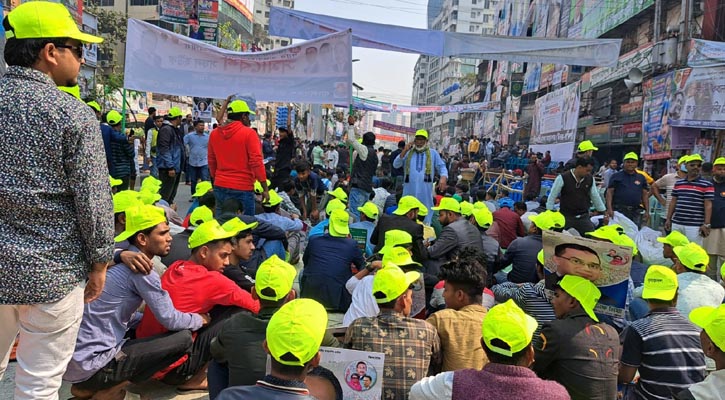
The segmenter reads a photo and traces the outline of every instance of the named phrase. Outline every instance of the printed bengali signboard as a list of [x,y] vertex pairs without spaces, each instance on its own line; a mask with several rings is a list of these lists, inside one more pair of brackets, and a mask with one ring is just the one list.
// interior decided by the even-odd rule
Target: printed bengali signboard
[[551,151],[553,161],[564,161],[569,159],[572,154],[577,131],[580,102],[579,81],[537,99],[535,103],[531,137],[531,146],[535,152]]
[[[657,159],[667,159],[671,157],[671,139],[672,117],[677,117],[677,122],[688,105],[685,100],[684,93],[684,86],[688,79],[690,69],[683,69],[669,72],[646,81],[643,84],[644,99],[642,123],[643,127],[642,133],[643,137],[641,154],[648,160]],[[683,93],[677,97],[675,93]]]
[[563,0],[569,2],[568,38],[596,38],[618,26],[654,4],[654,0]]
[[725,129],[725,66],[712,66],[708,67],[690,68],[676,71],[674,78],[675,89],[669,110],[669,122],[671,126],[707,129]]

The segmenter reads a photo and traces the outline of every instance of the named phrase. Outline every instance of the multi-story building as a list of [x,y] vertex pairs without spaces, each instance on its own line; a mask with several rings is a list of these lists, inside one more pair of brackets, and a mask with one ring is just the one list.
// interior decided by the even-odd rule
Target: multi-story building
[[[283,8],[294,9],[295,0],[254,0],[254,23],[260,25],[264,32],[269,32],[269,26],[270,6],[279,7]],[[292,43],[293,39],[273,36],[268,36],[265,42],[259,45],[265,50],[269,50],[286,46]]]
[[[432,104],[456,104],[464,101],[464,91],[454,88],[461,85],[460,80],[467,75],[476,73],[479,60],[456,57],[440,57],[420,56],[414,70],[414,82],[412,94],[412,102],[419,105]],[[428,29],[483,35],[494,34],[496,0],[428,0]],[[428,129],[433,146],[445,146],[452,137],[472,134],[461,130],[460,114],[456,113],[429,113],[413,116],[413,127]]]

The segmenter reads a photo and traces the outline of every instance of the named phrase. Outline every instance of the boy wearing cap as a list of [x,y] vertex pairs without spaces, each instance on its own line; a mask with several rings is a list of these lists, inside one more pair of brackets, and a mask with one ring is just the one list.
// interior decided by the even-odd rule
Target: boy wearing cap
[[386,354],[384,367],[385,375],[382,391],[385,398],[395,400],[408,398],[408,393],[413,384],[428,375],[429,371],[435,371],[440,366],[440,342],[435,328],[426,322],[408,317],[411,313],[413,285],[420,280],[420,273],[414,271],[404,272],[395,264],[389,263],[376,273],[373,282],[372,292],[380,309],[380,314],[376,317],[364,317],[356,319],[347,329],[343,343],[344,347],[365,351],[382,352]]
[[677,181],[672,192],[672,198],[667,211],[667,218],[664,226],[666,230],[676,230],[682,233],[692,242],[702,245],[703,237],[707,237],[710,233],[712,210],[712,204],[714,197],[714,185],[700,176],[703,158],[698,153],[688,157],[686,161],[687,176]]
[[692,384],[702,381],[705,375],[706,368],[704,354],[700,347],[700,331],[676,310],[678,285],[676,273],[667,267],[654,265],[647,270],[642,296],[648,303],[651,312],[644,317],[633,322],[622,333],[622,350],[620,362],[618,381],[623,384],[630,384],[639,370],[639,379],[631,389],[638,398],[647,399],[657,399],[668,398]]
[[502,257],[498,265],[495,269],[495,272],[512,264],[512,269],[506,276],[506,281],[517,283],[535,283],[539,281],[536,269],[536,260],[537,254],[543,249],[542,238],[542,231],[552,229],[553,224],[547,213],[530,216],[531,225],[527,236],[521,237],[514,240],[510,243],[506,252]]
[[[280,206],[282,199],[273,189],[267,192],[268,199],[262,201],[263,213],[256,215],[257,220],[277,226],[286,232],[297,232],[303,229],[304,225],[297,215],[291,214],[289,218],[280,214]],[[264,242],[263,247],[268,255],[276,254],[283,259],[286,257],[286,249],[283,242],[278,240],[268,240]]]
[[[251,385],[265,376],[267,355],[261,345],[264,340],[266,329],[270,319],[283,305],[296,298],[296,294],[292,288],[297,272],[294,267],[273,255],[260,265],[251,292],[254,299],[260,301],[260,311],[256,315],[245,311],[236,314],[224,323],[217,337],[212,340],[211,345],[212,361],[209,367],[209,399],[214,399],[224,388],[232,386]],[[340,344],[334,338],[327,334],[324,341],[326,346]]]
[[[124,388],[131,382],[142,382],[189,352],[192,342],[188,329],[197,330],[209,322],[209,316],[196,313],[185,313],[176,310],[167,292],[162,289],[159,275],[153,270],[147,275],[137,273],[122,263],[109,269],[104,289],[99,299],[86,306],[76,342],[75,351],[63,379],[73,383],[71,391],[76,398],[115,398],[125,392]],[[165,256],[170,250],[171,236],[163,209],[147,205],[139,205],[126,209],[126,229],[116,237],[116,241],[129,241],[129,251],[140,252],[150,259],[156,256]],[[146,310],[152,310],[166,329],[179,332],[166,333],[144,339],[126,340],[127,331],[140,319],[135,311],[146,302]]]
[[185,150],[183,142],[183,133],[180,128],[182,116],[181,110],[177,107],[171,107],[168,112],[160,129],[157,138],[157,168],[159,172],[159,178],[162,182],[160,193],[163,199],[169,204],[173,204],[181,177],[181,172],[185,170]]
[[478,400],[488,399],[515,400],[531,398],[542,400],[564,400],[570,398],[565,388],[558,383],[541,379],[529,368],[534,361],[534,350],[531,344],[533,334],[538,324],[533,318],[525,314],[513,301],[508,301],[490,308],[482,322],[480,345],[489,361],[481,370],[469,369],[445,372],[432,377],[427,377],[414,384],[410,391],[410,400]]
[[597,160],[593,156],[594,151],[598,151],[598,148],[589,140],[585,140],[580,143],[577,147],[576,153],[574,157],[566,162],[565,169],[571,169],[575,168],[577,160],[584,158],[588,158],[592,159],[595,164],[594,166],[594,170],[599,170],[599,166]]
[[710,267],[713,272],[710,276],[717,281],[716,271],[718,266],[725,262],[725,165],[725,157],[718,157],[713,164],[713,170],[712,181],[714,188],[714,196],[712,205],[711,224],[711,230],[709,235],[703,239],[703,245],[710,256]]
[[[223,275],[222,271],[229,262],[229,255],[232,250],[231,237],[236,235],[237,231],[227,231],[215,220],[200,224],[189,237],[189,246],[191,250],[190,260],[180,260],[170,266],[161,278],[162,288],[168,291],[174,305],[178,310],[186,312],[209,313],[216,306],[232,306],[257,312],[260,304],[252,298],[249,292],[243,290],[234,282]],[[208,347],[210,341],[216,334],[221,326],[220,322],[232,313],[226,312],[213,319],[211,325],[205,329],[196,337],[192,350],[194,356],[174,371],[177,376],[181,377],[197,374],[185,385],[184,389],[204,388],[205,375],[203,366],[209,358]],[[136,332],[138,338],[144,338],[166,332],[166,328],[160,324],[153,311],[147,309]],[[180,366],[176,362],[173,367]]]
[[334,310],[338,312],[345,312],[351,304],[351,295],[345,288],[345,284],[353,274],[351,267],[353,265],[359,270],[364,268],[364,258],[355,241],[349,237],[349,213],[339,209],[332,212],[329,218],[329,233],[324,235],[311,238],[306,248],[302,259],[304,267],[302,276],[300,280],[301,297],[313,298],[321,303],[329,310]]
[[715,307],[723,303],[723,299],[725,296],[725,289],[706,274],[709,262],[709,257],[706,251],[701,247],[694,243],[690,243],[684,246],[679,246],[674,248],[674,252],[677,258],[673,268],[677,274],[678,286],[678,297],[677,308],[683,316],[689,315],[691,311],[698,307],[707,306]]
[[445,282],[442,295],[446,308],[430,315],[426,321],[435,327],[441,343],[442,363],[442,371],[451,371],[468,368],[481,369],[488,361],[480,345],[480,338],[476,332],[481,324],[486,313],[486,308],[482,306],[482,296],[487,280],[486,268],[479,262],[475,256],[469,255],[442,265],[438,277]]
[[328,201],[325,207],[325,213],[328,218],[322,220],[309,230],[308,239],[316,236],[320,236],[328,232],[329,222],[329,217],[333,211],[338,210],[346,210],[347,206],[342,200],[335,198]]
[[360,221],[350,224],[350,228],[363,229],[367,232],[366,248],[365,252],[367,256],[373,256],[373,247],[370,241],[370,238],[375,228],[375,224],[379,213],[378,207],[372,202],[368,201],[362,206],[358,208],[360,219]]
[[676,261],[676,256],[674,252],[674,247],[687,245],[689,241],[686,236],[678,231],[671,231],[667,236],[663,237],[658,237],[657,240],[658,242],[663,243],[663,257],[672,260],[673,265]]
[[314,400],[304,382],[309,371],[319,365],[320,358],[319,349],[326,331],[327,321],[327,313],[322,305],[311,299],[296,299],[285,304],[271,316],[266,327],[266,338],[262,343],[263,350],[270,355],[271,373],[258,381],[255,386],[238,386],[225,389],[215,399],[220,400],[249,399],[262,400],[281,400],[285,399]]
[[[97,123],[90,108],[82,105],[78,100],[58,90],[57,86],[75,86],[83,59],[82,50],[85,43],[101,43],[101,38],[82,33],[66,8],[61,4],[39,1],[17,5],[3,20],[5,40],[4,60],[10,66],[0,80],[0,126],[3,154],[7,162],[0,166],[3,190],[0,220],[5,228],[0,235],[5,249],[0,256],[0,293],[0,377],[4,373],[13,344],[19,332],[22,339],[17,350],[18,366],[15,372],[15,399],[56,399],[65,365],[71,357],[82,313],[82,301],[90,302],[100,296],[108,262],[112,260],[113,242],[112,202],[108,178],[108,165],[100,156],[104,150]],[[89,279],[84,289],[81,283]]]
[[[645,177],[636,171],[639,158],[635,152],[629,152],[624,157],[622,170],[613,174],[610,179],[606,192],[606,196],[607,214],[610,218],[614,218],[614,211],[618,211],[633,222],[639,227],[644,223],[647,224],[649,217],[649,191]],[[642,212],[642,204],[644,207],[644,215]]]
[[386,233],[391,230],[401,230],[406,232],[411,235],[413,243],[412,254],[413,260],[419,263],[423,263],[427,258],[427,252],[424,244],[423,235],[424,231],[423,226],[416,222],[420,210],[425,207],[419,200],[412,196],[402,196],[399,201],[397,209],[390,215],[382,215],[371,235],[371,244],[375,245],[374,251],[378,252],[387,244],[385,241]]
[[689,314],[690,321],[697,326],[702,329],[700,336],[701,345],[705,355],[715,361],[717,370],[712,372],[701,382],[693,385],[676,395],[675,398],[679,400],[693,400],[697,399],[714,400],[719,400],[723,399],[725,384],[725,305],[721,305],[717,307],[701,307],[694,310]]
[[535,348],[535,361],[532,368],[540,377],[555,380],[564,386],[573,400],[608,400],[615,399],[617,395],[617,378],[618,358],[620,349],[618,332],[609,325],[600,322],[593,310],[601,296],[599,289],[590,280],[574,275],[566,275],[559,282],[555,290],[552,303],[557,319],[544,324],[539,335],[541,339]]
[[475,208],[472,217],[470,221],[475,224],[479,232],[483,248],[483,253],[487,269],[487,287],[490,287],[492,283],[495,265],[497,266],[502,255],[500,246],[497,240],[488,235],[487,231],[491,226],[493,222],[493,216],[490,210],[482,203],[480,208]]
[[[129,184],[132,173],[132,168],[134,168],[134,146],[129,142],[129,138],[123,137],[127,140],[122,141],[111,141],[110,145],[112,161],[112,168],[110,171],[111,176],[122,181],[121,188],[129,188]],[[119,112],[112,110],[105,115],[106,121],[113,131],[121,134],[121,125],[123,117]]]
[[230,102],[230,95],[222,106],[222,113],[226,112],[230,122],[213,130],[209,136],[208,149],[208,165],[210,174],[214,183],[214,191],[217,201],[218,209],[227,198],[234,198],[242,202],[244,215],[254,216],[255,209],[254,182],[259,181],[262,186],[262,198],[263,202],[269,199],[266,173],[263,161],[261,144],[257,134],[251,127],[250,116],[255,114],[244,100],[235,100]]

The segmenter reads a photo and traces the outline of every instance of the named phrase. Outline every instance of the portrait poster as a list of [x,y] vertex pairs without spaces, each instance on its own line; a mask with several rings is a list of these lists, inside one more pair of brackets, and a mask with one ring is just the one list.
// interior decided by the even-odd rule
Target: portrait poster
[[339,381],[343,391],[343,400],[377,400],[382,398],[382,387],[385,355],[381,353],[360,351],[348,349],[325,347],[320,348],[321,357],[320,366],[329,369]]
[[196,121],[197,120],[201,120],[208,123],[211,122],[212,118],[213,106],[211,98],[201,97],[194,97],[193,102],[192,119]]
[[550,231],[543,231],[543,246],[545,261],[545,282],[547,290],[553,290],[558,280],[565,275],[570,274],[581,276],[590,280],[601,290],[601,297],[595,308],[597,314],[610,316],[618,318],[624,318],[632,258],[632,248],[601,241]]

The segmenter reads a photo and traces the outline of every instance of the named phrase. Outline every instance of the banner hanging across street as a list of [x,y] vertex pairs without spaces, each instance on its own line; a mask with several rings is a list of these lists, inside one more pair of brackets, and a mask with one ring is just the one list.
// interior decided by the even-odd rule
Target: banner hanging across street
[[224,98],[233,93],[242,92],[254,93],[258,101],[350,104],[352,100],[351,32],[347,31],[335,33],[321,38],[266,52],[244,53],[229,51],[182,36],[136,19],[128,19],[124,88],[174,95],[215,98]]
[[313,39],[335,32],[351,29],[353,34],[353,46],[442,57],[449,56],[518,62],[533,62],[590,66],[616,66],[620,51],[621,39],[558,39],[523,37],[489,36],[413,28],[375,23],[329,16],[276,7],[272,7],[270,13],[269,35],[302,39]]
[[449,105],[403,105],[376,101],[357,97],[353,97],[353,107],[362,110],[384,112],[399,112],[418,113],[441,112],[461,113],[470,112],[497,112],[501,110],[501,104],[497,101],[493,101],[473,103]]
[[373,127],[378,128],[389,131],[409,135],[415,134],[416,130],[415,128],[399,125],[389,123],[377,120],[373,120]]

